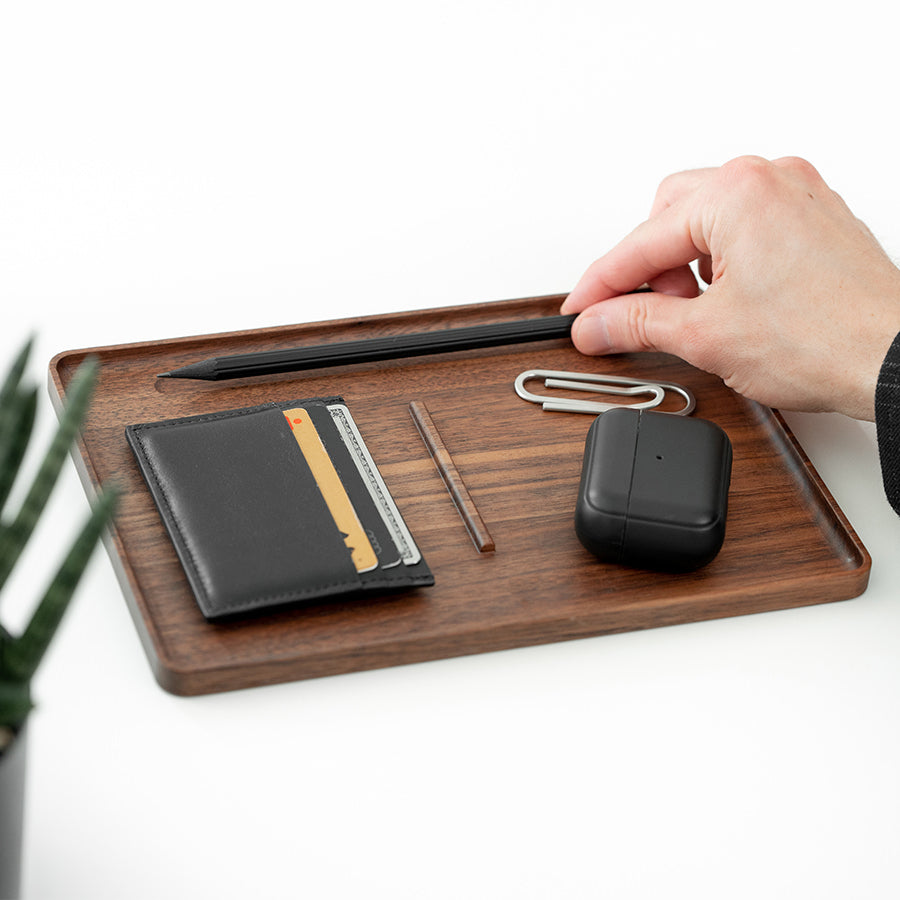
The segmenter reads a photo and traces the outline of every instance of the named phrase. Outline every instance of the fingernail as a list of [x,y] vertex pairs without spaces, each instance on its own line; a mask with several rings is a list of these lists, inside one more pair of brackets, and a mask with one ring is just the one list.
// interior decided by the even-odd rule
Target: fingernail
[[580,351],[588,355],[598,355],[610,352],[612,348],[606,317],[602,315],[597,314],[577,319],[573,326],[573,339]]

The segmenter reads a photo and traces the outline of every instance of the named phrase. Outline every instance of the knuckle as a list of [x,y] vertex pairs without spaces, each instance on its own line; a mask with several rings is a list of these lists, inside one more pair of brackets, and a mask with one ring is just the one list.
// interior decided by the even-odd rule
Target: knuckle
[[775,161],[775,165],[786,170],[794,176],[809,180],[819,180],[819,175],[818,170],[807,160],[803,158],[795,156],[787,156],[779,159]]
[[648,304],[642,301],[637,301],[629,304],[626,308],[626,327],[636,349],[643,350],[654,350],[656,346],[651,334],[653,321]]
[[743,205],[751,205],[770,196],[777,189],[778,173],[776,167],[770,162],[760,157],[744,156],[731,161],[723,166],[720,173],[720,182],[716,187],[724,195],[735,197]]
[[772,163],[762,157],[753,155],[744,155],[731,160],[723,165],[720,170],[723,177],[728,180],[739,183],[764,176],[772,167]]
[[800,157],[785,157],[772,161],[756,156],[741,156],[721,166],[719,181],[715,188],[720,193],[734,197],[745,209],[758,209],[787,196],[792,195],[799,189],[811,195],[819,193],[824,183],[816,168],[808,161]]
[[657,188],[655,201],[657,205],[667,205],[669,198],[677,193],[679,187],[685,178],[684,173],[679,172],[666,175]]

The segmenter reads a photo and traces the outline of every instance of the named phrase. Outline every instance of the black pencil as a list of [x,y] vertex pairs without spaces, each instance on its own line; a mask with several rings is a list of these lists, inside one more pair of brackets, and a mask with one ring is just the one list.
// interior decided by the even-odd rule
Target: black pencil
[[266,351],[207,359],[166,373],[160,373],[159,377],[217,380],[291,372],[315,368],[381,361],[409,357],[494,347],[520,343],[568,337],[575,315],[537,318],[427,332],[416,332],[384,337],[280,350]]

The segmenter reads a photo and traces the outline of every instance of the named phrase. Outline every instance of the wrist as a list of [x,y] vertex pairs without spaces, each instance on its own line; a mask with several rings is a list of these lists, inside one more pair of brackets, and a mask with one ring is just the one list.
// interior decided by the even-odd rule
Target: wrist
[[[884,286],[884,290],[878,292],[882,299],[881,309],[871,309],[860,303],[858,317],[851,340],[847,343],[845,354],[850,391],[844,399],[846,408],[837,409],[855,418],[875,422],[878,404],[900,402],[900,394],[888,400],[881,390],[882,380],[894,373],[894,379],[900,382],[900,278],[894,270],[892,283]],[[841,361],[837,358],[834,364],[839,365]]]

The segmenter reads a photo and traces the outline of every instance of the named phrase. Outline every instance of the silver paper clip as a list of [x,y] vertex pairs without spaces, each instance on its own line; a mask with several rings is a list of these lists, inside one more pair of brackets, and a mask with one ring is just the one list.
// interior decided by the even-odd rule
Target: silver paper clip
[[[681,385],[667,382],[649,382],[618,376],[589,374],[560,371],[533,369],[521,373],[515,380],[515,389],[518,396],[527,401],[541,404],[542,410],[579,413],[600,414],[616,407],[625,407],[639,409],[651,409],[659,406],[663,401],[666,391],[671,391],[680,395],[685,401],[683,408],[673,411],[660,411],[670,414],[687,416],[695,409],[696,402],[692,393]],[[525,389],[525,382],[535,379],[544,379],[544,386],[551,389],[564,389],[625,396],[651,395],[649,399],[632,403],[612,403],[563,398],[559,399],[533,393]]]

